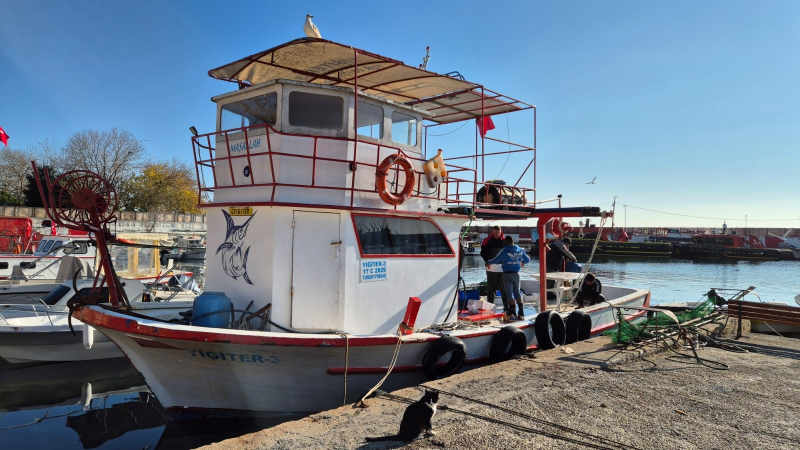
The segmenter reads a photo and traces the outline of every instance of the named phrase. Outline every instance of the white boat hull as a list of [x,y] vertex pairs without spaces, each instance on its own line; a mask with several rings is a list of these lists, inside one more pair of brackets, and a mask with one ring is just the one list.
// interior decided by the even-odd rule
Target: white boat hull
[[[84,336],[88,326],[73,317],[72,324],[74,331],[70,330],[65,310],[44,312],[33,309],[29,311],[3,309],[0,315],[0,357],[12,364],[98,360],[125,356],[115,343],[96,330],[90,329],[90,336]],[[178,312],[191,309],[193,301],[175,301],[173,302],[139,303],[134,306],[135,312],[165,319],[176,317]]]
[[[215,416],[242,413],[248,414],[319,411],[342,405],[344,388],[344,369],[347,364],[347,402],[356,401],[381,379],[390,363],[398,338],[392,335],[349,337],[349,352],[344,337],[336,334],[298,334],[206,328],[162,323],[129,317],[95,307],[87,307],[82,311],[84,320],[99,329],[118,345],[143,376],[164,407],[174,416]],[[396,365],[383,388],[392,389],[417,384],[426,380],[421,367],[422,358],[439,335],[430,333],[415,333],[403,337]],[[592,319],[592,333],[597,334],[615,326],[614,311],[610,305],[647,306],[650,292],[642,290],[627,290],[628,294],[604,304],[585,309]],[[468,349],[468,363],[486,362],[493,336],[503,325],[447,332],[463,341]],[[528,320],[512,323],[527,335],[529,348],[537,346],[533,324],[535,312],[531,307]]]

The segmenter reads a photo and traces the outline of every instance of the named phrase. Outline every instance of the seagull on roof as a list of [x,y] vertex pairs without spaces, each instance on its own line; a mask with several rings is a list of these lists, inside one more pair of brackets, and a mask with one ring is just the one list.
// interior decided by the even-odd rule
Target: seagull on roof
[[595,184],[595,181],[597,177],[595,176],[592,181],[585,183],[588,184]]
[[308,37],[317,38],[321,38],[321,34],[315,24],[313,24],[311,20],[314,17],[310,14],[306,16],[306,21],[304,25],[303,29],[305,33]]

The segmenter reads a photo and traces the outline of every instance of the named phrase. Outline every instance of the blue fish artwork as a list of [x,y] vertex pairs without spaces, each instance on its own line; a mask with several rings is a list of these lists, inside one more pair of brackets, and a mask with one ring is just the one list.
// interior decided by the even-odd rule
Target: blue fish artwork
[[224,272],[233,279],[237,279],[241,275],[247,283],[253,285],[247,273],[247,261],[250,248],[249,245],[244,252],[242,250],[248,227],[255,213],[242,225],[236,226],[232,218],[227,212],[223,210],[227,225],[225,242],[218,247],[216,254],[221,254],[221,261]]

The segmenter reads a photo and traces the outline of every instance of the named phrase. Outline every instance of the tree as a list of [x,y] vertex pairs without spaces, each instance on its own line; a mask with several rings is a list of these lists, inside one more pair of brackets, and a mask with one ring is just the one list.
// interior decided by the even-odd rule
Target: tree
[[65,145],[60,157],[54,162],[61,171],[65,172],[71,170],[88,170],[94,172],[112,184],[121,197],[125,197],[126,180],[133,178],[146,153],[143,145],[131,133],[124,129],[115,127],[108,130],[100,131],[88,129],[73,134]]
[[147,211],[151,213],[149,231],[153,230],[155,223],[163,218],[164,213],[171,212],[198,214],[202,212],[196,206],[198,201],[197,192],[197,185],[192,168],[186,163],[174,159],[170,162],[149,162],[145,164],[143,170],[126,185],[126,195],[125,200],[129,209],[140,211]]
[[23,192],[27,185],[27,175],[32,173],[32,167],[30,162],[33,158],[32,152],[14,149],[6,147],[0,150],[0,191],[5,193],[3,196],[6,202],[11,199],[15,205],[19,205],[23,203]]
[[[43,207],[43,202],[32,169],[26,176],[27,184],[23,191],[26,206],[33,207]],[[59,175],[53,167],[37,165],[37,170],[46,196],[50,194],[47,185],[45,175],[45,169],[47,170],[51,181],[54,181]]]

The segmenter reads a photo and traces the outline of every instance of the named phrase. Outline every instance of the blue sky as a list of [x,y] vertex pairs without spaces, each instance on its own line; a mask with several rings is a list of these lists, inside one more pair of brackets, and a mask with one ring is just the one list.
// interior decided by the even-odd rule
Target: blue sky
[[[430,70],[443,73],[458,70],[469,80],[538,106],[538,199],[564,194],[564,206],[596,205],[608,208],[617,195],[617,223],[632,226],[720,226],[723,218],[731,226],[764,227],[800,227],[800,148],[800,51],[800,1],[628,1],[420,2],[407,4],[376,2],[261,2],[240,3],[199,1],[25,1],[4,2],[0,32],[0,124],[10,136],[11,147],[26,148],[48,139],[64,142],[75,131],[121,126],[143,141],[152,157],[191,160],[190,124],[205,132],[213,131],[214,107],[209,98],[233,89],[234,85],[207,77],[208,70],[301,36],[305,13],[312,13],[323,37],[417,65],[431,45]],[[493,137],[523,141],[530,138],[531,115],[497,119]],[[487,178],[516,179],[527,161],[521,156],[487,163]],[[458,144],[475,142],[471,124],[449,136]],[[432,139],[429,145],[447,148],[447,141]],[[430,130],[434,134],[456,130],[451,126]],[[585,184],[597,175],[596,185]]]

